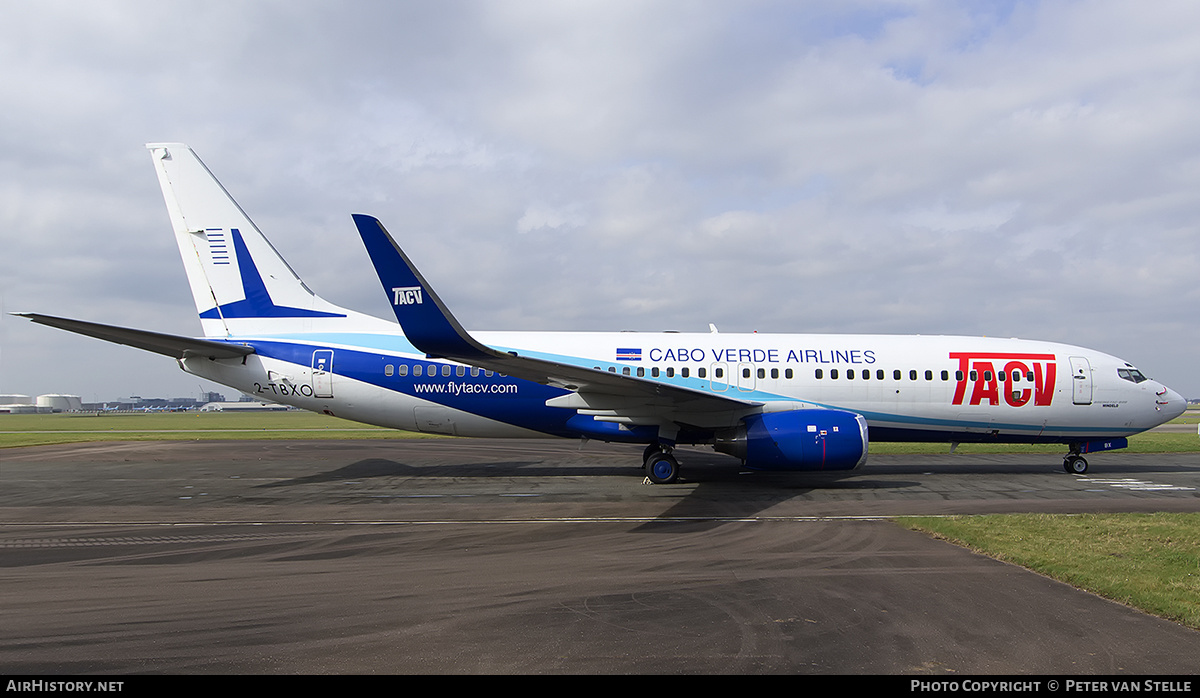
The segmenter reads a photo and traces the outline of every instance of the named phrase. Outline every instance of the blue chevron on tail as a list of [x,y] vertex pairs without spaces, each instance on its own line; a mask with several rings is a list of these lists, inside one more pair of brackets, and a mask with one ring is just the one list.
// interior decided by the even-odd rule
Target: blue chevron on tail
[[[276,305],[273,300],[238,229],[233,227],[230,231],[245,299],[214,307],[200,313],[202,319],[310,317],[346,317],[346,313],[337,313]],[[218,257],[214,256],[214,264],[228,264]],[[213,231],[207,231],[208,239],[213,240]]]

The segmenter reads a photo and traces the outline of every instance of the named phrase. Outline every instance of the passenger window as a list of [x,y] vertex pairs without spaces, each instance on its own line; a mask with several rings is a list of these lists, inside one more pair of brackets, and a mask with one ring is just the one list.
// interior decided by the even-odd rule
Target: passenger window
[[925,378],[928,382],[933,380],[933,374],[932,370],[926,370],[925,373]]
[[415,364],[413,367],[413,375],[418,377],[423,375],[423,364]]
[[855,371],[852,369],[850,369],[846,371],[846,377],[849,381],[855,378]]
[[629,366],[624,366],[626,367],[622,367],[622,374],[626,376],[629,376],[631,372]]
[[675,371],[676,370],[672,367],[668,367],[666,370],[666,376],[669,378],[674,377]]
[[680,374],[682,378],[688,378],[690,373],[690,369],[687,367],[683,367],[681,370]]
[[885,374],[884,370],[880,369],[876,371],[876,377],[878,380],[882,380],[885,378]]
[[[789,368],[785,370],[785,378],[789,380],[793,378],[793,370]],[[818,374],[818,378],[820,377]]]
[[651,371],[651,376],[655,378],[659,377],[660,373],[660,369],[657,367],[653,367]]
[[985,370],[984,373],[984,381],[989,382],[992,380],[992,372],[989,370]]
[[902,376],[902,374],[901,370],[897,369],[893,371],[893,379],[896,380],[901,380]]
[[[715,368],[714,371],[714,378],[724,378],[724,368]],[[705,369],[700,369],[700,377],[704,377],[703,373]]]
[[492,377],[493,375],[493,371],[489,370],[485,370],[484,373],[485,377]]
[[472,367],[471,370],[471,376],[474,377],[479,377],[481,370],[477,367]]
[[394,375],[394,369],[393,365],[389,364],[384,366],[384,375],[389,377]]
[[638,367],[636,371],[636,375],[639,377],[644,377],[645,373],[645,371],[644,367]]
[[[698,378],[706,378],[707,373],[705,368],[700,367],[697,372]],[[717,369],[717,377],[721,377],[722,369]]]
[[830,374],[830,378],[836,380],[838,377],[838,369],[831,369]]
[[462,377],[466,375],[466,367],[461,365],[456,367],[455,372],[457,377]]
[[824,378],[823,377],[823,370],[819,368],[815,370],[815,378],[819,380]]
[[409,368],[407,364],[400,364],[397,371],[398,375],[403,377],[408,375],[408,370]]
[[777,368],[773,368],[772,370],[771,368],[771,378],[774,379],[778,379],[779,377],[779,371]]
[[441,375],[444,377],[449,377],[451,374],[451,365],[443,365],[441,371]]
[[949,379],[949,372],[946,370],[942,370],[941,373],[941,380],[946,381],[950,380]]
[[918,379],[918,374],[916,370],[910,370],[909,375],[909,379],[914,381]]
[[[760,380],[765,378],[765,369],[761,368],[757,370],[757,376]],[[777,374],[777,370],[775,370],[776,375]]]
[[978,379],[978,373],[976,370],[972,370],[969,372],[970,380],[973,381],[977,381]]
[[955,374],[956,378],[956,381],[963,381],[964,379],[964,375],[962,370],[957,370]]

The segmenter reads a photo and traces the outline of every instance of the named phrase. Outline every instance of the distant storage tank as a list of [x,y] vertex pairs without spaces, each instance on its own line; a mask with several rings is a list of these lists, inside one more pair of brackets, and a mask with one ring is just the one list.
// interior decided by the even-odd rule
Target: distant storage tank
[[37,397],[37,406],[40,408],[49,408],[54,412],[66,412],[79,411],[83,408],[80,396],[56,394],[45,394]]
[[34,403],[33,399],[28,395],[14,394],[0,394],[0,404],[7,405],[33,405]]

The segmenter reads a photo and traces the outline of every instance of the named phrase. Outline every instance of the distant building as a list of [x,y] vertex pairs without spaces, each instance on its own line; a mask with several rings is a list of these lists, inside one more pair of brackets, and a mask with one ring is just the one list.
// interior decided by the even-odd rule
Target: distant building
[[10,394],[2,394],[0,398],[0,414],[43,414],[79,411],[82,407],[81,399],[77,396],[69,395],[48,394],[39,396],[35,400],[26,395]]
[[73,395],[51,394],[46,394],[37,396],[36,404],[40,408],[48,408],[53,412],[77,412],[82,410],[82,402],[80,397]]

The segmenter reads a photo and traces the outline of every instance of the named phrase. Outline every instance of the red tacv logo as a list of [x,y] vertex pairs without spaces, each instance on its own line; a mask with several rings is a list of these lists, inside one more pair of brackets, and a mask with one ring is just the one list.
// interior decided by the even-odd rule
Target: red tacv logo
[[[1053,398],[1056,375],[1055,354],[1010,353],[950,352],[949,358],[959,360],[958,379],[952,405],[962,405],[967,394],[968,385],[973,386],[968,404],[973,405],[987,404],[998,405],[1003,401],[1013,407],[1022,407],[1031,402],[1036,406],[1049,406]],[[1005,374],[1005,380],[999,380],[999,373]],[[1014,381],[1014,372],[1020,373]]]

